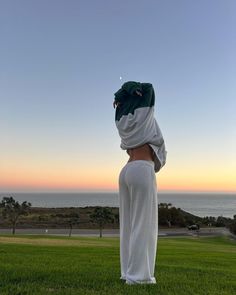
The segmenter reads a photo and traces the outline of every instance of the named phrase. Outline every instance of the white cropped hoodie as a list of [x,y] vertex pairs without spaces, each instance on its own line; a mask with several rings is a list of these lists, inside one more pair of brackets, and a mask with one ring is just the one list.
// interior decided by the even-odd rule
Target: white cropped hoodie
[[123,84],[121,88],[115,94],[115,101],[117,105],[115,115],[115,122],[121,139],[121,143],[120,145],[121,149],[125,150],[141,146],[147,143],[153,149],[155,157],[154,160],[154,168],[156,173],[165,165],[167,152],[165,148],[165,144],[162,133],[154,116],[155,93],[152,84],[130,81]]

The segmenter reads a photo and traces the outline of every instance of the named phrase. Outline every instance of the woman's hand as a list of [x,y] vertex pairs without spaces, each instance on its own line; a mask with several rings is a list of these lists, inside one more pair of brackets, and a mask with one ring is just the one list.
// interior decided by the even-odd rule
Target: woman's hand
[[[119,107],[120,103],[120,102],[114,100],[113,104],[113,108]],[[136,90],[135,92],[138,96],[142,97],[142,93],[140,91]]]
[[137,95],[142,97],[142,93],[139,91],[137,90],[135,91]]
[[120,104],[120,102],[114,100],[113,104],[113,108],[115,108],[119,106]]

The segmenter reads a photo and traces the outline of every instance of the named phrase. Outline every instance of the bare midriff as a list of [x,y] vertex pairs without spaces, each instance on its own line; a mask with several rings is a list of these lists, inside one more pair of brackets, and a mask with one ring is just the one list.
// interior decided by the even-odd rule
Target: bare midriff
[[137,160],[141,160],[154,161],[154,154],[152,149],[148,144],[144,144],[144,145],[134,148],[128,149],[127,152],[130,157],[128,161],[128,162]]

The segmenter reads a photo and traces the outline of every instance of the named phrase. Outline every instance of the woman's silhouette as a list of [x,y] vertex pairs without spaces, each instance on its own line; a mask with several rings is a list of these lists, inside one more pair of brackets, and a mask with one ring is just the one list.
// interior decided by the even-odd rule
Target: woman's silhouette
[[166,154],[165,145],[161,131],[154,117],[155,94],[152,84],[130,81],[123,84],[121,88],[115,94],[115,99],[112,105],[116,108],[115,117],[115,121],[121,140],[121,148],[127,151],[129,158],[128,162],[122,169],[119,176],[120,222],[120,249],[121,279],[125,280],[127,284],[148,283],[157,283],[154,274],[158,233],[158,214],[157,187],[155,173],[162,168],[166,161]]

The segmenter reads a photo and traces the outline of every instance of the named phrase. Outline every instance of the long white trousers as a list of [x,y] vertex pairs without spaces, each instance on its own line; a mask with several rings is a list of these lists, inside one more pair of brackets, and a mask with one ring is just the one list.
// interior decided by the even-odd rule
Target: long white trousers
[[157,187],[154,169],[154,162],[143,160],[135,160],[127,163],[120,172],[119,178],[120,222],[120,251],[121,279],[125,279],[127,284],[146,283],[157,283],[154,274],[155,264],[158,233],[158,212],[157,191]]

